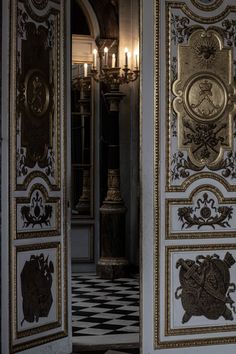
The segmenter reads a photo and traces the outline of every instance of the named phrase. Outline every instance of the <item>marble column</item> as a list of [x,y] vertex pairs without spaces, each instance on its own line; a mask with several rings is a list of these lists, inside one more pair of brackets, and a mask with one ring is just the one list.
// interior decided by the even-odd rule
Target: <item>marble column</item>
[[111,88],[110,92],[104,94],[109,105],[109,130],[108,153],[108,188],[106,197],[100,209],[101,221],[100,243],[101,251],[101,257],[99,260],[97,268],[97,274],[101,277],[107,279],[112,279],[127,276],[128,270],[128,262],[125,256],[125,216],[126,210],[120,189],[120,157],[119,134],[119,106],[120,102],[125,95],[119,91],[119,85]]

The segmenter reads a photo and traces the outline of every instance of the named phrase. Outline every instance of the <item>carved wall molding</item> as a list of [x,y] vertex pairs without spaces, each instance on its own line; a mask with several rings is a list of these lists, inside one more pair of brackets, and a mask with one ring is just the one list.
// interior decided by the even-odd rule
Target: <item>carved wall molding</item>
[[223,39],[218,32],[211,30],[206,31],[200,29],[193,32],[190,37],[187,45],[183,44],[178,44],[178,78],[173,85],[173,92],[176,97],[173,102],[174,108],[178,115],[179,127],[179,138],[178,143],[180,149],[187,149],[189,158],[194,165],[198,167],[206,166],[213,169],[221,165],[224,155],[224,150],[230,150],[232,146],[232,131],[233,117],[236,111],[236,107],[234,103],[236,96],[236,89],[232,74],[232,50],[228,48],[224,47]]

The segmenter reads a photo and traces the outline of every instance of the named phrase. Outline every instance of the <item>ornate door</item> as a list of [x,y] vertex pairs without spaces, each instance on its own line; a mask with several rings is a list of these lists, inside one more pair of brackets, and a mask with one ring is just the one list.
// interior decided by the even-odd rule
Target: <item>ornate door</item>
[[[144,95],[143,100],[144,113],[143,124],[143,260],[143,339],[144,353],[163,352],[167,349],[173,349],[173,353],[235,353],[236,347],[236,166],[236,6],[235,0],[203,0],[169,1],[156,0],[144,3],[143,72]],[[154,10],[155,15],[154,28],[150,20]],[[150,92],[154,88],[155,95],[152,103]],[[151,66],[154,67],[154,83],[152,79]],[[156,46],[150,44],[151,35]],[[154,55],[150,59],[150,51]]]
[[66,136],[67,95],[66,91],[67,69],[66,38],[70,41],[66,26],[68,13],[65,0],[11,0],[8,8],[4,4],[5,25],[9,21],[9,37],[5,26],[5,48],[10,50],[6,51],[5,72],[9,72],[9,77],[5,76],[5,113],[3,127],[3,148],[10,164],[3,172],[3,220],[5,260],[5,269],[8,276],[4,276],[4,297],[9,296],[8,301],[4,300],[6,305],[2,313],[6,320],[3,330],[3,353],[13,353],[25,350],[24,353],[70,353],[70,346],[68,332],[68,260],[67,215],[66,148],[67,141]]

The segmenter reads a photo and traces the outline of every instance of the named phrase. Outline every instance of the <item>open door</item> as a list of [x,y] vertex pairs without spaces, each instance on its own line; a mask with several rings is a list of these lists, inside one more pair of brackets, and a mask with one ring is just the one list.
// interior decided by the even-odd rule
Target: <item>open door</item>
[[68,16],[70,1],[58,0],[12,0],[3,2],[3,39],[2,130],[2,251],[2,307],[1,311],[2,321],[2,353],[6,354],[18,352],[30,353],[71,354],[70,323],[69,260],[68,224],[69,202],[67,190],[67,131],[66,127],[69,115],[70,61],[69,55],[70,39]]
[[142,341],[143,353],[219,353],[235,353],[236,349],[236,305],[236,244],[235,240],[236,232],[236,138],[235,128],[236,106],[236,82],[235,78],[236,48],[236,8],[234,0],[193,0],[179,1],[152,0],[143,2],[143,32],[142,143],[142,214],[143,252]]

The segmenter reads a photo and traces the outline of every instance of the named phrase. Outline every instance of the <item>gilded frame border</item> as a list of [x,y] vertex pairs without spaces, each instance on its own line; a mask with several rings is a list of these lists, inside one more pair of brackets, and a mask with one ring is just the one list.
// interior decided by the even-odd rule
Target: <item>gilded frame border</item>
[[[153,275],[154,285],[153,289],[154,293],[154,315],[153,319],[154,331],[154,349],[171,349],[185,347],[190,347],[207,345],[211,345],[236,343],[236,337],[210,338],[197,340],[197,339],[190,340],[166,341],[162,341],[160,337],[160,273],[159,275],[160,267],[160,254],[161,240],[160,209],[161,205],[160,194],[160,145],[159,141],[160,133],[160,56],[160,30],[161,0],[156,0],[154,3],[154,46],[155,50],[154,71],[154,131],[153,135],[154,139],[154,177],[153,192],[154,198],[154,249],[153,253],[154,261],[154,277]],[[168,2],[168,6],[174,6],[177,8],[181,8],[184,14],[194,20],[201,24],[212,24],[225,18],[231,13],[236,13],[236,6],[227,6],[219,15],[215,15],[212,17],[205,17],[196,15],[189,9],[185,3],[181,2]],[[210,177],[224,185],[227,191],[235,192],[236,188],[233,188],[224,182],[223,178],[215,174],[200,172],[201,177],[208,178]],[[190,184],[197,180],[196,175],[188,179],[182,187],[176,189],[174,188],[168,188],[168,184],[166,184],[166,192],[173,192],[186,191]],[[169,149],[167,152],[167,156],[169,156]],[[183,250],[185,248],[181,246]]]
[[219,205],[228,203],[228,205],[236,205],[236,198],[224,198],[223,194],[217,188],[210,185],[204,184],[194,189],[190,194],[188,198],[171,198],[165,200],[165,220],[166,232],[167,232],[166,236],[166,240],[192,239],[196,239],[219,238],[236,238],[236,230],[231,232],[231,229],[222,229],[222,231],[216,230],[218,231],[210,232],[209,230],[204,232],[200,231],[190,232],[185,231],[181,232],[177,232],[171,233],[171,227],[170,223],[171,219],[170,217],[171,213],[170,207],[173,205],[182,205],[191,206],[193,203],[193,197],[198,193],[205,191],[209,191],[213,193],[216,197]]
[[[61,317],[60,330],[56,332],[56,327],[51,334],[45,333],[45,335],[39,338],[34,338],[29,341],[13,344],[12,330],[14,323],[13,319],[14,313],[13,314],[11,295],[12,297],[12,283],[15,287],[12,269],[14,269],[14,262],[13,257],[16,243],[20,247],[22,243],[27,241],[22,239],[16,240],[11,236],[15,234],[12,226],[15,222],[15,217],[9,216],[9,271],[10,277],[8,290],[9,294],[9,351],[12,353],[22,351],[64,338],[68,336],[68,281],[67,277],[68,273],[68,244],[68,239],[67,235],[68,231],[68,227],[66,222],[63,222],[61,240],[58,241],[59,234],[54,241],[60,243],[61,251],[62,269],[61,274],[61,278],[64,282],[61,288],[62,300],[61,306],[65,309]],[[61,141],[57,142],[64,147],[64,153],[60,152],[61,156],[64,160],[64,163],[59,165],[58,177],[60,182],[61,195],[63,198],[63,203],[61,203],[61,214],[66,221],[68,217],[67,200],[68,196],[67,173],[67,155],[65,146],[67,146],[67,131],[65,115],[68,109],[65,101],[65,91],[68,78],[64,74],[64,69],[67,63],[65,59],[67,55],[65,46],[58,42],[61,54],[58,67],[61,74],[58,73],[57,80],[61,80],[60,92],[58,92],[58,97],[61,101],[61,106],[60,113],[57,117],[58,124],[58,128],[65,127],[61,133]],[[9,28],[10,35],[9,44],[9,65],[11,69],[9,76],[9,90],[11,90],[11,98],[9,106],[10,116],[8,123],[8,132],[12,131],[15,123],[12,126],[12,121],[15,122],[14,117],[14,113],[16,97],[16,28],[17,24],[16,20],[17,8],[17,4],[25,1],[23,0],[10,0],[9,8],[11,14]],[[9,179],[9,208],[13,211],[15,201],[14,197],[15,189],[19,191],[24,190],[24,186],[16,185],[16,177],[11,172],[15,167],[14,163],[15,159],[14,153],[15,143],[15,135],[9,141],[9,152],[10,160],[8,169]],[[66,22],[66,4],[65,0],[51,0],[51,2],[60,5],[60,28],[58,34],[64,41],[67,35]],[[58,191],[58,185],[51,185],[47,177],[38,171],[34,174],[30,173],[25,182],[27,186],[31,183],[33,179],[38,177],[42,179],[50,185],[52,191]],[[61,179],[61,170],[64,174],[63,185]],[[53,244],[53,241],[48,243]],[[24,248],[25,242],[22,246]],[[46,243],[42,245],[45,247]]]
[[28,330],[24,330],[20,332],[17,331],[17,309],[14,313],[14,337],[17,339],[25,337],[29,337],[35,334],[38,334],[61,326],[62,310],[61,312],[62,297],[61,274],[61,246],[60,242],[52,242],[50,243],[46,243],[29,245],[17,246],[15,248],[15,253],[14,276],[14,283],[15,285],[13,294],[15,306],[17,307],[17,300],[18,296],[17,291],[17,257],[18,253],[22,252],[31,251],[39,251],[43,249],[56,249],[56,270],[58,277],[58,281],[56,291],[58,302],[56,303],[57,313],[58,320],[54,322],[44,325],[39,326]]
[[30,202],[30,197],[34,191],[35,190],[37,189],[41,191],[45,198],[45,201],[49,203],[55,204],[55,209],[56,213],[55,218],[56,224],[54,229],[53,230],[49,230],[47,229],[38,231],[28,232],[17,232],[17,226],[15,222],[15,228],[14,239],[23,239],[28,238],[43,237],[56,236],[60,235],[61,231],[61,207],[60,198],[58,197],[49,197],[45,187],[40,184],[36,184],[30,189],[29,193],[29,197],[20,197],[15,199],[14,206],[14,211],[15,215],[14,220],[16,220],[17,210],[17,205],[26,203],[25,204]]
[[[236,6],[228,6],[218,15],[211,17],[205,17],[199,16],[193,13],[188,7],[186,3],[182,2],[170,1],[165,4],[166,32],[166,59],[168,64],[166,67],[166,91],[165,95],[166,99],[166,116],[169,117],[172,103],[169,99],[169,93],[171,89],[170,72],[171,67],[170,54],[170,45],[171,41],[170,34],[170,27],[171,9],[180,9],[188,18],[199,23],[196,26],[194,23],[193,27],[204,28],[199,25],[202,24],[213,24],[218,21],[221,21],[231,13],[236,13]],[[191,175],[184,180],[180,185],[175,186],[171,184],[170,170],[171,162],[170,139],[170,121],[167,122],[166,129],[166,187],[165,185],[166,192],[182,192],[186,191],[189,186],[195,181],[199,178],[209,178],[213,179],[221,184],[223,184],[227,191],[236,191],[236,185],[229,184],[227,180],[218,174],[214,173],[214,171],[201,171],[196,174]]]
[[[196,245],[188,246],[190,245],[172,246],[167,246],[165,251],[166,255],[166,262],[165,283],[165,287],[167,290],[167,305],[165,308],[165,317],[167,321],[165,323],[165,336],[189,335],[198,334],[205,333],[203,334],[222,332],[230,332],[236,330],[236,323],[233,325],[227,325],[227,324],[219,326],[213,326],[197,327],[177,329],[171,329],[170,323],[171,323],[170,305],[171,303],[170,295],[171,283],[171,271],[170,267],[171,259],[171,253],[175,251],[183,251],[183,253],[187,251],[207,251],[228,250],[236,250],[236,244],[230,244],[224,245],[217,244],[215,245],[204,245],[204,250],[201,245]],[[201,339],[199,340],[194,339],[193,341],[194,343],[198,342],[201,346]],[[222,336],[223,343],[227,343]],[[206,345],[208,339],[204,339]]]

